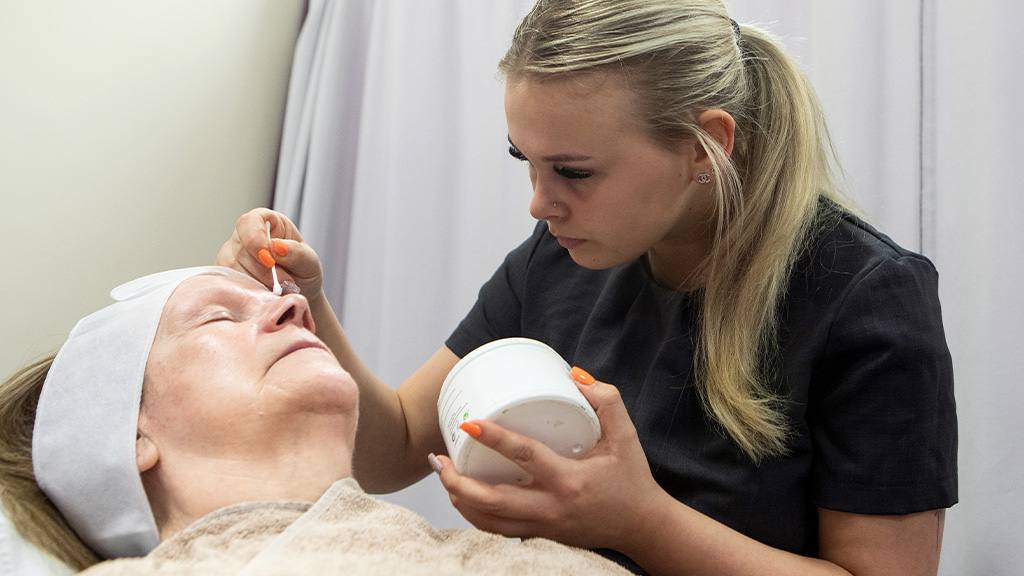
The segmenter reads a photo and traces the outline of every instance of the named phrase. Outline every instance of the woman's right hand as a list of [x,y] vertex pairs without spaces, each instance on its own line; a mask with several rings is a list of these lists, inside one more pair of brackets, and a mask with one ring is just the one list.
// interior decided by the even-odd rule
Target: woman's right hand
[[[216,258],[216,265],[229,267],[249,275],[269,287],[273,285],[272,270],[261,262],[258,252],[267,249],[276,261],[279,279],[282,283],[287,280],[293,282],[310,302],[322,295],[322,267],[318,255],[303,239],[296,226],[283,214],[264,208],[256,208],[242,215],[237,221],[232,236],[221,248]],[[266,222],[270,222],[272,242],[267,239]]]

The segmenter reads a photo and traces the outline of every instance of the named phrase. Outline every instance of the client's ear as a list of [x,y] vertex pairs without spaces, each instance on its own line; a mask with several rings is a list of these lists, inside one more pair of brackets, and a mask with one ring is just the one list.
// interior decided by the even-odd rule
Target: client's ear
[[139,474],[143,473],[155,466],[159,459],[159,451],[157,447],[142,430],[138,430],[136,444],[136,457]]

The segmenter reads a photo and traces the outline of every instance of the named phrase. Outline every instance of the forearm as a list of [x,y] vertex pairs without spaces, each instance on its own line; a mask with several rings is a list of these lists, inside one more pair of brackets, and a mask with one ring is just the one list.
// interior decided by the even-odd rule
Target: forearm
[[782,575],[851,575],[848,571],[830,562],[816,558],[805,557],[770,547],[746,536],[662,493],[646,508],[648,512],[631,527],[623,531],[625,539],[619,549],[629,556],[652,575]]
[[676,501],[663,491],[653,499],[652,506],[642,507],[636,517],[645,519],[624,527],[620,550],[631,557],[652,574],[667,575],[699,574],[704,575],[759,574],[772,575],[842,575],[871,576],[893,574],[904,576],[936,576],[938,569],[944,521],[944,510],[934,510],[902,515],[868,515],[818,509],[819,558],[804,557],[767,546],[744,535]]
[[372,493],[382,493],[400,489],[418,480],[429,471],[425,458],[412,458],[410,454],[410,436],[402,403],[397,392],[373,374],[356,354],[328,300],[322,294],[310,302],[318,337],[331,349],[341,364],[353,377],[359,387],[359,422],[353,463],[354,473],[363,488]]

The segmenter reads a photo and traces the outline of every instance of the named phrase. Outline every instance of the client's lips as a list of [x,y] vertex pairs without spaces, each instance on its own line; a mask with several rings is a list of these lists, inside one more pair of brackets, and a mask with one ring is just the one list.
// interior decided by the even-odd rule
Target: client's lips
[[294,352],[305,349],[316,349],[330,352],[326,345],[320,341],[315,339],[309,340],[302,340],[294,342],[288,346],[280,357],[283,358]]

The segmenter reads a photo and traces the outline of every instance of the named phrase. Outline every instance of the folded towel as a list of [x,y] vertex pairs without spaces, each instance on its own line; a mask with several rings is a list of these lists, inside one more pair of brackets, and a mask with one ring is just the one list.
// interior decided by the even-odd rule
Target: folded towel
[[112,576],[146,574],[235,574],[254,576],[281,574],[360,574],[415,575],[480,574],[489,576],[534,574],[597,575],[626,575],[630,572],[594,553],[542,539],[529,539],[521,542],[477,530],[436,530],[422,517],[405,508],[376,499],[364,493],[352,479],[344,479],[333,485],[315,505],[291,502],[249,503],[231,506],[208,515],[166,541],[144,558],[122,559],[102,563],[82,573],[89,576]]

